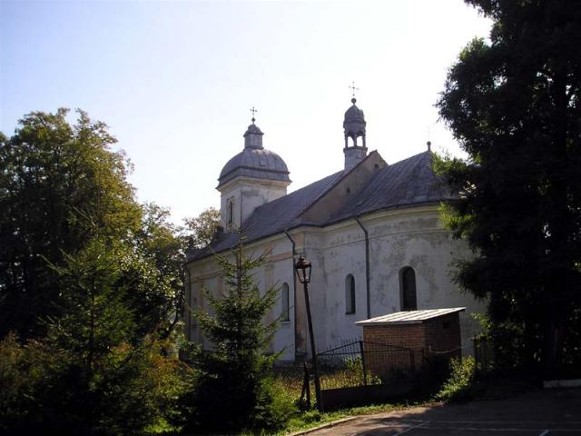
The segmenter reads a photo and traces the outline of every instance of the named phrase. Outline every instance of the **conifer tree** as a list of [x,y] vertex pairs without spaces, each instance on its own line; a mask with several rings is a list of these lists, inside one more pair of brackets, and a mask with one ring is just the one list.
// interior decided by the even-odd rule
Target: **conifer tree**
[[194,354],[194,367],[200,372],[193,395],[192,406],[194,413],[190,426],[193,430],[205,432],[230,433],[242,430],[265,429],[273,430],[285,420],[289,411],[289,406],[275,405],[273,386],[270,379],[270,370],[277,356],[266,351],[277,328],[278,320],[270,321],[265,320],[277,299],[277,289],[271,286],[262,295],[251,274],[263,263],[263,257],[253,259],[245,257],[241,242],[233,252],[234,263],[222,256],[216,257],[223,270],[224,287],[223,296],[205,292],[209,311],[198,310],[196,314],[198,325],[207,341],[212,345],[207,349],[199,348]]
[[136,339],[134,332],[138,326],[136,313],[128,298],[128,289],[118,284],[124,272],[118,260],[127,250],[123,245],[95,238],[88,246],[74,256],[66,255],[63,265],[54,268],[58,277],[62,317],[47,319],[47,337],[19,344],[11,334],[0,344],[0,356],[13,356],[0,367],[0,383],[8,392],[0,394],[0,433],[23,434],[142,434],[149,425],[157,424],[164,416],[174,413],[174,400],[180,393],[182,386],[180,375],[182,371],[177,358],[167,357],[163,351],[169,347],[154,334]]
[[468,156],[468,160],[446,159],[439,162],[440,170],[461,196],[447,211],[448,223],[458,236],[465,238],[474,250],[475,258],[461,263],[456,276],[459,283],[478,297],[486,299],[498,356],[503,357],[506,365],[543,369],[545,377],[559,377],[565,368],[581,367],[581,115],[581,4],[574,1],[525,0],[466,0],[494,22],[489,40],[477,39],[470,42],[450,69],[444,91],[438,104],[441,115]]

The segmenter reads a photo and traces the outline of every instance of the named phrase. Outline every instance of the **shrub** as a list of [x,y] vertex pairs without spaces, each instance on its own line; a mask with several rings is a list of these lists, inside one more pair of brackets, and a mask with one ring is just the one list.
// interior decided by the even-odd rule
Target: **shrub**
[[21,344],[14,335],[8,335],[0,344],[0,434],[115,434],[142,433],[145,428],[162,420],[175,410],[175,400],[183,387],[180,363],[175,359],[161,356],[159,341],[146,342],[138,346],[123,344],[112,349],[97,361],[92,372],[87,371],[77,355],[56,347],[47,340],[31,341]]
[[436,398],[441,400],[450,401],[467,399],[472,396],[472,389],[475,377],[475,370],[476,366],[474,357],[469,356],[463,359],[453,358],[450,362],[450,376],[446,382],[443,385],[440,391],[436,394]]

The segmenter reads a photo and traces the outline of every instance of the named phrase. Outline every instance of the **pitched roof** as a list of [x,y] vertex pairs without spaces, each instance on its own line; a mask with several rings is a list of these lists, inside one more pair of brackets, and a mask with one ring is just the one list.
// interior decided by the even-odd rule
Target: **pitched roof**
[[342,210],[338,211],[329,219],[329,223],[351,218],[380,210],[415,206],[423,204],[451,200],[457,197],[446,185],[442,179],[435,175],[432,169],[432,154],[429,150],[376,171],[367,186],[358,196],[357,200],[345,206]]
[[[247,242],[264,238],[304,224],[300,219],[301,213],[315,202],[340,180],[344,173],[340,171],[278,199],[258,207],[243,225],[242,232]],[[236,231],[231,233],[225,233],[208,247],[193,254],[189,259],[202,258],[213,252],[218,252],[232,247],[237,244],[239,235]]]
[[[370,179],[357,197],[357,201],[348,202],[338,210],[330,210],[328,218],[322,222],[310,222],[305,219],[304,212],[333,189],[349,172],[340,171],[278,199],[258,207],[243,225],[242,232],[247,242],[258,240],[303,225],[311,225],[324,226],[380,210],[405,207],[410,207],[456,198],[446,186],[434,173],[431,167],[432,153],[427,151],[386,167],[378,169],[370,175]],[[205,257],[214,252],[219,252],[236,246],[240,234],[235,233],[224,233],[207,248],[189,254],[188,259],[193,260]],[[357,171],[356,167],[350,171]]]

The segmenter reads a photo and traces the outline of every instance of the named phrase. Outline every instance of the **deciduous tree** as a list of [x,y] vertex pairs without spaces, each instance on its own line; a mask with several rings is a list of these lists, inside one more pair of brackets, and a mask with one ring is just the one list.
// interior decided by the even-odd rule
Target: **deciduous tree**
[[72,126],[67,120],[68,109],[60,109],[55,113],[32,112],[21,119],[14,135],[0,138],[0,258],[0,338],[13,329],[24,337],[39,336],[44,332],[42,320],[49,316],[57,316],[55,303],[59,296],[54,270],[47,267],[49,263],[57,265],[62,262],[64,253],[73,254],[81,250],[96,236],[120,240],[129,240],[140,227],[141,209],[134,197],[133,187],[126,180],[129,166],[124,154],[109,149],[116,141],[109,133],[104,123],[91,120],[85,112],[77,111],[78,118]]
[[36,112],[25,116],[13,137],[0,136],[0,231],[0,357],[8,357],[0,366],[0,433],[111,434],[140,433],[166,415],[179,413],[173,403],[181,388],[180,365],[176,357],[174,333],[183,294],[181,271],[183,249],[178,230],[168,222],[168,211],[153,204],[139,205],[135,200],[132,187],[126,180],[129,164],[122,153],[109,150],[114,141],[103,123],[92,121],[80,110],[76,124],[69,125],[66,110],[61,108],[55,115]]
[[220,213],[217,209],[210,207],[202,212],[196,217],[183,219],[185,227],[184,232],[187,245],[193,249],[200,249],[206,247],[213,239],[220,224]]
[[156,330],[160,337],[165,338],[175,333],[181,319],[184,302],[183,270],[184,254],[183,240],[180,236],[180,230],[169,221],[170,215],[169,210],[152,203],[142,205],[143,213],[141,227],[132,240],[131,247],[127,254],[121,261],[124,269],[123,281],[130,291],[128,296],[139,315],[140,320],[138,330],[140,335],[146,334]]

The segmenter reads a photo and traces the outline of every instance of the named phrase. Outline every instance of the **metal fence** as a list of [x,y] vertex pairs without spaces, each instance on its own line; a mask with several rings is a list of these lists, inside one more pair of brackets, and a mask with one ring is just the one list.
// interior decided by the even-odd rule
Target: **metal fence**
[[[390,381],[395,378],[399,379],[416,370],[424,363],[424,349],[412,349],[379,343],[367,342],[357,340],[333,348],[317,354],[318,358],[320,382],[322,390],[382,384]],[[305,371],[308,379],[312,379],[312,369],[310,363],[277,366],[274,371],[276,376],[282,379],[286,385],[295,388],[302,385],[305,379]]]
[[[461,349],[443,351],[408,348],[381,343],[355,340],[317,354],[320,385],[325,409],[357,404],[366,404],[373,401],[380,402],[427,387],[435,381],[444,380],[448,372],[450,358],[460,355]],[[275,368],[275,373],[284,383],[286,388],[295,392],[300,404],[311,407],[311,386],[313,379],[312,367],[306,361],[301,364],[283,365]]]
[[322,389],[334,389],[341,388],[384,384],[396,378],[400,379],[415,370],[422,364],[423,356],[423,350],[400,347],[392,345],[358,340],[328,350],[318,354],[320,370],[321,385]]

